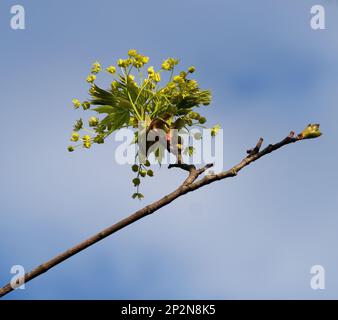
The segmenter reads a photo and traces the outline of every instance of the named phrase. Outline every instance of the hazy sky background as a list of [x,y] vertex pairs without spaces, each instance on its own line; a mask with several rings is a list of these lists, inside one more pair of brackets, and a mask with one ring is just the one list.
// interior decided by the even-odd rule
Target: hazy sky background
[[[158,67],[164,57],[173,56],[181,59],[183,68],[192,64],[197,67],[196,77],[202,86],[213,90],[213,105],[204,109],[210,125],[221,123],[224,129],[224,161],[226,167],[234,165],[262,135],[266,143],[275,142],[287,135],[290,130],[301,131],[309,122],[320,122],[324,134],[320,139],[296,144],[274,153],[242,171],[236,178],[216,183],[188,195],[76,256],[6,297],[12,299],[221,299],[301,298],[305,299],[338,298],[337,138],[338,64],[338,6],[336,1],[283,0],[229,1],[149,1],[85,1],[2,0],[0,4],[1,134],[0,185],[0,285],[9,282],[11,265],[20,264],[28,270],[174,189],[184,177],[184,173],[163,168],[142,185],[146,200],[140,202],[131,200],[133,174],[128,166],[118,166],[114,159],[115,139],[104,145],[70,154],[66,151],[73,122],[80,116],[72,109],[71,100],[75,97],[83,100],[87,97],[85,80],[92,62],[98,60],[104,65],[111,65],[132,47],[151,57],[151,63]],[[26,31],[15,31],[10,28],[10,6],[21,3],[26,9]],[[310,27],[310,9],[313,4],[323,4],[326,10],[326,30],[313,31]],[[310,286],[310,267],[316,264],[322,264],[326,271],[326,290],[313,291]]]

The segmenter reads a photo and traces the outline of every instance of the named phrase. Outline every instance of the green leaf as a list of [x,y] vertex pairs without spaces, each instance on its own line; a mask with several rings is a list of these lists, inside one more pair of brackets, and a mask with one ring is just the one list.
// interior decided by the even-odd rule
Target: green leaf
[[114,107],[107,105],[106,106],[102,106],[94,108],[93,110],[99,113],[100,114],[106,113],[109,114],[113,112],[114,112],[115,108],[114,110]]
[[101,125],[105,126],[109,130],[109,134],[129,124],[129,120],[130,116],[129,111],[128,109],[118,109],[114,108],[114,111],[113,111],[104,118],[100,123]]

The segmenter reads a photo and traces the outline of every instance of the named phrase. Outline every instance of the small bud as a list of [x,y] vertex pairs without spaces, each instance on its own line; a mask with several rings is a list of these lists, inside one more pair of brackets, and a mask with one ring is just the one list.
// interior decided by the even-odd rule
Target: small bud
[[118,82],[114,80],[111,84],[111,86],[113,90],[117,89],[118,85]]
[[182,77],[178,76],[174,76],[173,78],[173,82],[177,83],[182,81],[183,80]]
[[83,147],[89,149],[91,146],[91,137],[88,135],[86,135],[82,137],[83,143]]
[[84,135],[82,138],[83,141],[86,142],[91,140],[91,137],[88,135]]
[[150,76],[153,76],[155,74],[154,67],[152,66],[148,68],[147,71]]
[[147,167],[149,167],[151,164],[149,160],[146,160],[145,164],[143,164]]
[[194,73],[196,69],[194,66],[190,66],[188,69],[189,74],[190,73]]
[[86,141],[83,143],[83,147],[89,149],[91,146],[91,142],[90,141]]
[[170,64],[167,60],[163,62],[162,65],[162,69],[167,71],[171,70],[171,65]]
[[178,130],[180,130],[186,125],[186,121],[184,119],[180,118],[179,118],[173,123],[173,127]]
[[93,83],[96,79],[96,75],[92,74],[88,76],[86,80],[88,83]]
[[74,147],[72,146],[68,146],[67,150],[70,152],[73,152],[74,151]]
[[137,199],[136,198],[140,200],[145,197],[142,195],[144,194],[138,193],[134,193],[132,196],[133,199]]
[[218,124],[216,125],[215,126],[211,128],[211,136],[214,137],[215,137],[221,128],[222,127]]
[[89,92],[91,95],[95,95],[96,93],[95,86],[91,86],[90,90],[89,88]]
[[147,174],[149,177],[153,177],[154,174],[152,170],[149,169],[147,172]]
[[88,122],[90,127],[94,127],[98,125],[99,121],[99,120],[98,118],[93,116],[92,118],[91,116]]
[[80,134],[76,132],[73,132],[71,137],[71,141],[76,142],[79,140],[80,136]]
[[104,142],[104,136],[103,136],[100,134],[96,136],[93,140],[95,143],[99,144],[103,144]]
[[80,131],[83,127],[83,123],[82,119],[81,119],[77,120],[77,121],[74,126],[74,131]]
[[205,117],[201,117],[199,120],[199,123],[202,124],[206,123],[206,121],[207,121]]
[[87,101],[86,101],[82,103],[83,110],[87,110],[90,109],[90,103]]
[[138,178],[134,178],[132,181],[134,185],[134,186],[138,186],[140,183],[140,179]]
[[122,59],[118,59],[117,64],[119,67],[123,67],[124,65],[124,60]]
[[135,78],[135,76],[133,75],[128,75],[127,79],[129,82],[133,82]]
[[319,128],[321,126],[318,124],[309,124],[299,135],[300,138],[303,139],[309,139],[316,138],[322,135]]
[[132,57],[138,56],[137,55],[137,50],[133,49],[131,49],[128,51],[128,55]]
[[154,76],[154,81],[156,82],[160,82],[161,78],[160,73],[155,73]]
[[132,171],[134,172],[138,172],[139,168],[139,166],[135,164],[135,165],[132,166]]
[[139,172],[141,176],[141,177],[145,177],[147,173],[147,171],[145,170],[140,170],[140,172]]
[[106,68],[106,71],[111,74],[115,74],[116,70],[116,67],[114,66],[110,66]]
[[189,115],[191,119],[198,120],[201,118],[200,114],[196,112],[191,112]]
[[99,73],[101,71],[101,67],[100,63],[96,61],[92,66],[91,72],[95,74]]
[[78,109],[81,105],[81,102],[77,99],[73,99],[72,101],[74,108],[74,109]]

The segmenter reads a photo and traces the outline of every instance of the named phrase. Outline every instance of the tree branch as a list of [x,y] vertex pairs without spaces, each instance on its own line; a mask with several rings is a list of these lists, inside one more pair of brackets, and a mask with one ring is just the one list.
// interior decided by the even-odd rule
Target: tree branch
[[[212,164],[208,164],[198,170],[194,165],[178,164],[172,164],[168,168],[179,168],[189,172],[189,174],[185,181],[174,191],[165,196],[159,200],[137,211],[128,217],[105,229],[91,237],[37,267],[24,275],[22,280],[26,283],[31,280],[41,275],[57,265],[114,233],[124,228],[140,219],[145,217],[151,214],[170,203],[179,197],[216,181],[236,176],[240,170],[264,156],[284,146],[305,139],[302,135],[295,136],[293,131],[286,138],[275,144],[271,144],[260,151],[263,141],[261,137],[254,148],[247,151],[248,155],[244,158],[236,165],[222,173],[205,175],[202,179],[197,180],[206,170],[212,167]],[[4,296],[14,290],[9,282],[4,287],[0,288],[0,297]]]

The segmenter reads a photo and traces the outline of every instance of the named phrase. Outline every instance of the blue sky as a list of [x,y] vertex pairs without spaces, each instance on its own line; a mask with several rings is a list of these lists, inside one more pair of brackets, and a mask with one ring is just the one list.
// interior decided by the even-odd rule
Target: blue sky
[[[337,145],[338,7],[336,1],[271,1],[267,0],[245,1],[135,1],[83,1],[2,0],[0,6],[1,72],[1,118],[0,201],[1,232],[0,237],[0,282],[5,283],[12,277],[9,272],[12,265],[21,264],[28,270],[174,189],[184,173],[161,168],[144,185],[144,202],[131,201],[131,168],[117,165],[114,159],[115,140],[88,152],[82,151],[70,154],[65,150],[73,122],[78,116],[71,106],[73,97],[86,98],[85,78],[92,62],[98,60],[105,65],[113,63],[131,48],[136,48],[151,57],[153,64],[158,65],[168,56],[180,57],[183,66],[196,65],[196,77],[203,86],[213,90],[213,105],[204,110],[210,124],[219,123],[224,127],[224,167],[234,165],[262,135],[267,143],[278,141],[292,130],[301,131],[309,122],[320,122],[324,135],[319,139],[293,145],[264,158],[246,169],[235,179],[219,182],[181,198],[158,212],[114,235],[27,284],[26,289],[14,292],[5,299],[297,299],[338,299],[337,206]],[[310,27],[310,9],[313,4],[323,4],[326,10],[326,30],[313,31]],[[19,3],[26,8],[26,30],[14,31],[9,26],[11,6]],[[326,290],[313,291],[310,287],[310,267],[319,263],[326,269]]]

